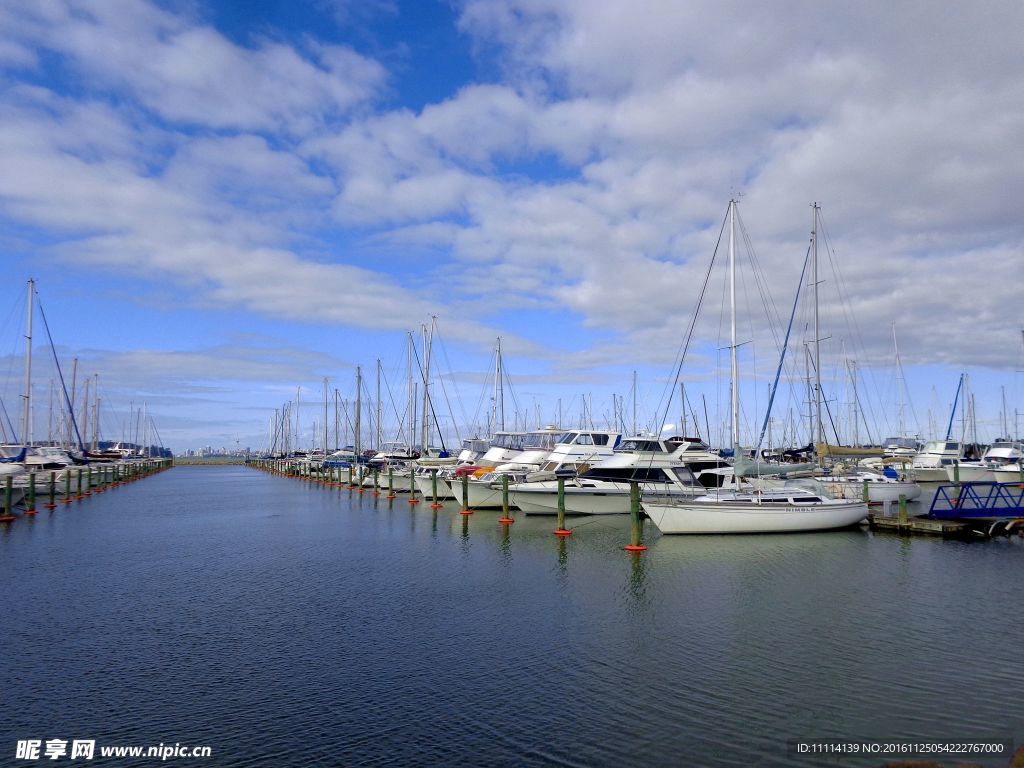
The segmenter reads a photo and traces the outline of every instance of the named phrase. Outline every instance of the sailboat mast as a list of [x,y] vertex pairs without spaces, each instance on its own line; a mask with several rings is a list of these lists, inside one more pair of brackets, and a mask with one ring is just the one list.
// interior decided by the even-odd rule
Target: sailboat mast
[[859,421],[857,387],[857,365],[856,361],[849,361],[851,372],[853,419],[853,444],[859,446]]
[[92,450],[97,452],[99,439],[99,402],[100,400],[98,388],[98,373],[94,375],[94,392],[93,415],[93,429]]
[[334,447],[336,451],[343,446],[340,442],[339,417],[339,392],[337,388],[334,388],[334,424],[335,426],[334,431],[335,443]]
[[380,451],[382,447],[382,417],[381,394],[381,361],[378,357],[376,364],[376,439],[375,446],[376,450]]
[[54,381],[51,376],[49,383],[48,425],[47,436],[47,444],[53,446],[55,443],[53,435],[53,408],[54,386]]
[[1002,423],[1003,435],[1009,438],[1008,420],[1006,403],[1005,386],[1001,386],[1002,408]]
[[632,414],[632,432],[634,435],[638,434],[637,429],[637,371],[633,370],[633,391]]
[[424,326],[425,337],[424,342],[424,364],[423,399],[421,452],[426,455],[430,433],[429,385],[430,379],[430,368],[432,352],[432,342],[436,320],[436,316],[432,316],[429,334]]
[[501,338],[497,337],[495,387],[496,391],[495,404],[495,408],[496,422],[500,430],[505,430],[505,418],[503,396],[503,368],[501,352]]
[[402,431],[404,440],[411,446],[415,439],[416,426],[415,411],[415,402],[416,396],[414,388],[413,371],[414,349],[414,343],[413,333],[409,330],[408,335],[407,391],[408,401],[406,418],[408,418],[408,429],[403,418]]
[[297,387],[295,422],[295,450],[301,450],[301,427],[300,423],[301,403],[301,385]]
[[898,403],[898,436],[902,437],[905,435],[904,416],[905,405],[904,404],[904,397],[905,381],[903,377],[903,371],[897,344],[896,329],[895,320],[892,324],[892,334],[896,364],[897,373]]
[[817,242],[817,226],[819,205],[815,202],[813,206],[812,237],[812,271],[814,287],[814,319],[815,353],[814,361],[815,371],[815,393],[816,425],[815,430],[816,442],[821,443],[823,439],[821,403],[821,386],[819,304],[819,292]]
[[70,411],[67,418],[67,445],[69,449],[73,446],[74,412],[74,406],[76,397],[77,367],[78,360],[76,356],[73,360],[72,372],[71,389],[69,404]]
[[735,229],[736,200],[730,200],[729,274],[731,311],[730,315],[731,329],[731,380],[732,440],[734,449],[738,449],[739,443],[739,411],[738,378],[737,333],[736,300]]
[[329,385],[328,378],[324,377],[324,413],[322,433],[323,433],[323,448],[325,459],[328,452],[328,411]]
[[86,445],[89,440],[89,387],[90,381],[89,377],[85,377],[83,398],[82,415],[83,422],[80,436],[83,442],[82,449],[86,451]]
[[355,435],[354,442],[355,453],[357,463],[361,455],[361,390],[362,386],[361,367],[357,365],[356,374],[356,387],[357,391],[356,396],[354,430]]
[[32,333],[34,286],[34,279],[28,279],[26,343],[26,355],[24,396],[22,426],[22,437],[26,445],[32,445],[31,402],[31,375],[32,353]]

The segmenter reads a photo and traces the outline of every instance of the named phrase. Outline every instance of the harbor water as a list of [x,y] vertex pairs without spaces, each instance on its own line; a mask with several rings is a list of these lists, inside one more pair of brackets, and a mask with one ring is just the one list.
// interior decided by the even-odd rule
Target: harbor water
[[[170,764],[233,766],[875,766],[894,758],[797,754],[789,742],[814,739],[926,741],[995,740],[1024,743],[1020,584],[1024,583],[1024,542],[1018,538],[963,542],[849,531],[794,535],[663,537],[646,523],[647,553],[628,554],[629,516],[571,519],[572,537],[554,537],[555,519],[520,516],[509,527],[498,524],[500,510],[461,515],[455,502],[441,509],[269,475],[247,467],[176,467],[147,480],[0,527],[0,648],[0,764],[32,764],[14,759],[18,740],[89,739],[103,745],[209,745],[211,757],[166,761]],[[98,758],[97,765],[155,765],[154,759]],[[965,755],[958,761],[1005,767],[1008,753],[997,759]]]

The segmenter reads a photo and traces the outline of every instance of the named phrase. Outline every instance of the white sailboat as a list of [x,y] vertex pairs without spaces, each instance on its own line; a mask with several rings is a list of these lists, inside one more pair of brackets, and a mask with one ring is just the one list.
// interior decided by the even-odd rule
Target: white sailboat
[[[853,525],[867,517],[868,509],[866,502],[833,499],[811,480],[788,481],[785,487],[746,491],[719,491],[689,499],[661,500],[647,499],[642,501],[643,510],[662,533],[671,534],[791,532],[829,530]],[[731,381],[732,429],[736,476],[742,478],[762,473],[764,469],[747,461],[739,445],[739,409],[736,310],[736,259],[735,254],[736,200],[729,203],[729,283],[731,311]]]

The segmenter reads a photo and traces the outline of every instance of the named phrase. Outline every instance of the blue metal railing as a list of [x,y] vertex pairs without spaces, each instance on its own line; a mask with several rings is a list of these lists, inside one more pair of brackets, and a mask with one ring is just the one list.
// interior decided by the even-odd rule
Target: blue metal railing
[[1024,483],[1016,482],[1003,483],[991,482],[967,482],[959,485],[943,485],[938,487],[927,516],[936,519],[998,518],[1024,517]]

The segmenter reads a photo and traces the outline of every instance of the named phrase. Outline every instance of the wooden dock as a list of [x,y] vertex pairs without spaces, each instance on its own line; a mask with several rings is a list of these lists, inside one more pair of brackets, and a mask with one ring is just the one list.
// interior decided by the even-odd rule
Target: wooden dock
[[887,515],[883,513],[869,513],[868,520],[870,529],[894,532],[903,535],[923,535],[940,536],[944,538],[972,538],[976,536],[976,527],[968,523],[954,520],[941,520],[924,517],[911,516]]

